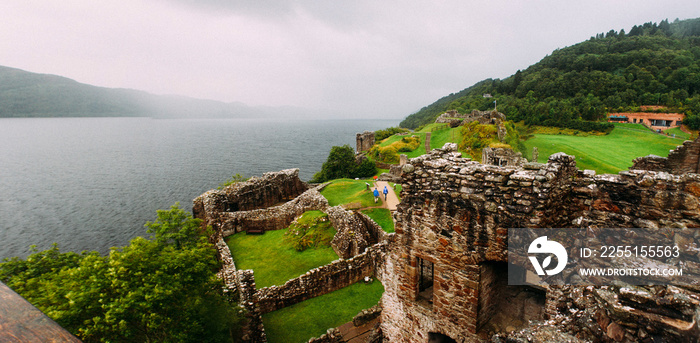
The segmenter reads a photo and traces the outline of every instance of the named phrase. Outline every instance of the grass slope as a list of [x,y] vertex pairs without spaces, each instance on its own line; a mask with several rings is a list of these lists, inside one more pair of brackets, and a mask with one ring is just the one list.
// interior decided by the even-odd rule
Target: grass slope
[[371,307],[377,304],[384,290],[383,286],[377,279],[368,285],[360,282],[336,291],[263,315],[263,321],[268,340],[270,343],[282,342],[286,343],[307,342],[310,338],[322,335],[330,328],[337,327],[351,320],[357,313],[363,309]]
[[[454,128],[450,128],[448,124],[440,123],[433,123],[424,126],[420,132],[431,132],[430,148],[435,149],[442,148],[444,144],[449,142],[459,144],[462,139],[462,125]],[[463,154],[464,157],[471,157],[467,152],[460,150]]]
[[617,173],[630,167],[634,158],[651,154],[667,157],[669,150],[675,149],[677,145],[682,144],[683,140],[669,137],[653,133],[640,124],[616,124],[614,130],[610,134],[602,136],[591,136],[583,137],[577,136],[536,134],[524,143],[530,153],[533,146],[537,146],[539,151],[538,162],[546,162],[550,154],[561,152],[576,156],[577,165],[579,169],[592,169],[600,173]]
[[361,207],[368,207],[375,206],[374,202],[374,198],[372,194],[372,190],[368,191],[366,188],[366,183],[372,184],[372,181],[345,179],[332,180],[330,185],[326,186],[320,193],[329,201],[329,206],[334,206],[351,203],[360,203]]
[[691,135],[682,131],[679,127],[674,128],[670,129],[663,131],[670,136],[676,135],[675,136],[675,137],[680,139],[689,140],[691,139]]
[[339,258],[332,248],[328,246],[309,248],[299,253],[289,243],[285,242],[284,237],[285,230],[269,231],[262,235],[247,235],[244,231],[227,238],[227,242],[231,250],[232,255],[238,269],[253,269],[255,273],[255,280],[258,288],[283,284],[288,280],[303,274],[309,270],[329,263]]
[[379,225],[381,226],[384,231],[388,233],[395,232],[393,219],[391,213],[390,209],[380,208],[375,208],[371,209],[362,210],[362,212],[368,216],[373,220]]

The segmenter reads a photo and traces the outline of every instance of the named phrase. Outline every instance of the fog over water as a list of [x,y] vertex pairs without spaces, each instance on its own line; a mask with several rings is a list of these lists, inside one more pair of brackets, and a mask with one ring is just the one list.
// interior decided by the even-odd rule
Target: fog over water
[[299,168],[302,180],[308,180],[320,169],[332,146],[346,144],[355,147],[355,133],[398,125],[398,120],[326,120],[316,121],[229,119],[216,120],[198,119],[165,120],[144,118],[25,118],[21,119],[0,119],[0,258],[27,255],[29,246],[35,244],[40,249],[48,248],[52,242],[57,242],[62,251],[96,250],[104,254],[113,246],[124,246],[135,236],[145,235],[145,221],[154,220],[157,209],[166,209],[177,202],[191,212],[192,200],[203,192],[217,187],[233,174],[240,173],[247,177],[289,168]]

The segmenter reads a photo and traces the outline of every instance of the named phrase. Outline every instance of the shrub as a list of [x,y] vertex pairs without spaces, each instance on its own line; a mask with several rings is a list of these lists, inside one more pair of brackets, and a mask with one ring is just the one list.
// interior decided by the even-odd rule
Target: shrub
[[375,142],[379,142],[395,134],[404,132],[408,132],[410,130],[406,129],[397,127],[391,127],[389,128],[375,131]]
[[376,167],[372,162],[365,159],[358,165],[355,158],[354,150],[348,145],[336,146],[332,147],[326,162],[323,163],[321,171],[315,174],[311,182],[321,183],[330,180],[344,178],[367,177],[376,174]]
[[363,178],[370,177],[377,174],[377,168],[374,162],[368,159],[363,159],[361,163],[356,167],[354,172],[352,176],[359,178]]
[[316,247],[322,245],[329,245],[334,235],[333,229],[327,214],[320,211],[308,211],[294,221],[290,225],[285,233],[285,241],[289,243],[297,251],[302,251],[310,247]]
[[378,161],[391,164],[399,163],[399,152],[412,152],[420,147],[420,138],[416,136],[411,136],[409,137],[403,137],[399,140],[383,147],[376,145],[370,150],[369,155]]
[[219,190],[236,183],[246,181],[250,178],[246,178],[241,174],[237,173],[230,178],[230,179],[223,183],[218,187]]

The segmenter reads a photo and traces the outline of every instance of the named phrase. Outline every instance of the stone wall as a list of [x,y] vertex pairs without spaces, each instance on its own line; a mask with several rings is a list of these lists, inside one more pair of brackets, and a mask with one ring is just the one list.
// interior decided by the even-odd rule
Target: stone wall
[[382,270],[388,243],[384,242],[369,247],[364,252],[349,259],[339,259],[327,265],[313,269],[298,277],[287,281],[284,285],[267,287],[257,290],[256,295],[257,305],[262,314],[277,310],[300,302],[321,295],[346,287],[362,280],[366,277],[373,277]]
[[435,123],[446,123],[452,126],[457,118],[462,124],[470,123],[476,121],[482,124],[498,125],[502,122],[506,120],[506,116],[503,113],[495,111],[482,111],[474,110],[467,114],[461,114],[456,111],[452,110],[442,114],[436,119]]
[[238,278],[238,272],[229,248],[225,241],[223,236],[219,234],[214,239],[218,257],[222,264],[222,268],[217,275],[224,281],[224,291],[232,293],[238,290],[240,282]]
[[235,183],[220,190],[211,190],[194,199],[193,208],[193,214],[195,218],[203,219],[205,225],[212,225],[218,216],[218,213],[227,212],[246,211],[265,208],[294,199],[308,189],[308,185],[298,178],[299,169],[289,169],[284,171],[266,173],[261,177],[253,177],[246,181]]
[[244,327],[242,340],[245,342],[254,343],[262,343],[267,341],[260,310],[257,304],[257,297],[253,271],[251,270],[243,270],[238,271],[239,289],[240,300],[239,303],[246,311],[246,319],[247,323]]
[[252,231],[259,232],[284,229],[298,216],[309,210],[323,209],[328,206],[328,202],[320,193],[318,189],[323,187],[324,185],[308,190],[294,199],[281,205],[263,209],[258,209],[249,211],[227,212],[222,212],[217,214],[214,219],[210,220],[210,224],[216,230],[221,230],[224,236],[230,235],[243,231],[250,232]]
[[[673,175],[663,172],[633,170],[614,175],[597,175],[590,171],[578,171],[573,157],[561,153],[550,156],[547,164],[528,163],[521,167],[499,167],[481,164],[457,157],[450,147],[408,161],[404,169],[402,203],[398,206],[395,243],[389,251],[384,276],[385,293],[383,297],[382,331],[389,342],[427,342],[429,336],[447,336],[459,342],[483,341],[488,335],[486,323],[513,310],[506,306],[494,306],[494,300],[502,296],[498,284],[502,284],[507,253],[508,228],[607,227],[644,228],[665,227],[700,227],[700,174]],[[687,288],[677,291],[689,299],[680,305],[688,314],[676,321],[679,316],[659,316],[659,309],[665,305],[642,305],[647,300],[628,301],[632,294],[624,295],[624,288],[571,288],[557,292],[547,291],[549,317],[572,318],[571,311],[589,307],[601,309],[597,318],[604,318],[605,331],[590,331],[581,337],[593,340],[601,337],[608,341],[627,335],[673,337],[675,341],[690,341],[697,336],[699,320],[693,321],[692,313],[698,313],[700,294]],[[426,268],[420,268],[419,263],[432,265],[432,286],[429,292],[420,290],[419,279]],[[656,304],[664,304],[664,294],[674,294],[665,288],[649,296]],[[579,322],[565,320],[557,324],[564,330],[580,326]],[[635,321],[646,324],[643,330],[633,327]],[[577,298],[581,307],[573,305],[572,298]],[[594,303],[582,303],[586,298]],[[582,295],[585,289],[589,297]]]
[[520,166],[528,161],[522,157],[522,153],[518,152],[514,152],[512,149],[504,148],[493,148],[487,147],[482,150],[482,164],[488,164],[498,166]]
[[607,342],[698,342],[700,317],[700,292],[673,286],[642,286],[620,285],[616,286],[586,287],[561,286],[551,287],[547,295],[546,310],[550,318],[543,324],[556,328],[561,332],[568,332],[578,337],[592,341],[596,339]]
[[356,134],[356,153],[360,153],[365,151],[369,151],[375,143],[375,132],[364,131],[366,132]]
[[340,206],[335,206],[324,210],[328,215],[332,225],[337,231],[331,243],[334,250],[339,257],[344,258],[349,258],[359,254],[372,245],[377,243],[383,239],[385,235],[383,229],[366,215],[358,211],[347,211]]
[[338,329],[337,328],[327,329],[327,333],[319,337],[310,339],[307,343],[346,343],[343,339],[342,335]]
[[667,158],[660,157],[655,155],[651,155],[638,158],[633,161],[633,166],[629,169],[633,169],[668,172],[673,174],[696,173],[700,172],[700,136],[693,141],[686,141],[680,146],[670,152]]

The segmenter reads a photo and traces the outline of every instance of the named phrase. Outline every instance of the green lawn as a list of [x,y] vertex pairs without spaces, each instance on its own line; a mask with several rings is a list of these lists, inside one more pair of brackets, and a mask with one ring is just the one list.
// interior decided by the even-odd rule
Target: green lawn
[[578,169],[592,169],[600,173],[617,173],[630,167],[634,158],[651,154],[667,157],[669,150],[674,149],[684,141],[683,139],[676,139],[653,133],[640,124],[615,124],[615,128],[610,134],[601,136],[589,136],[585,137],[564,135],[553,135],[535,134],[534,137],[524,142],[530,156],[533,146],[537,146],[539,151],[538,162],[546,162],[549,156],[557,152],[562,152],[576,156],[577,165]]
[[390,183],[394,189],[395,192],[399,201],[401,201],[401,197],[402,185],[399,183]]
[[444,128],[437,130],[433,131],[431,135],[431,140],[430,144],[432,149],[441,148],[445,145],[443,144],[450,142],[459,144],[462,138],[461,131],[462,127],[450,128],[446,126]]
[[320,193],[329,201],[329,206],[334,206],[351,203],[360,203],[361,207],[368,207],[375,206],[372,193],[373,187],[368,191],[366,187],[366,183],[372,185],[372,181],[362,180],[342,179],[332,180],[330,185],[326,186]]
[[330,245],[307,249],[301,252],[296,251],[290,243],[284,241],[285,230],[267,231],[261,235],[248,235],[243,232],[228,237],[227,242],[229,246],[234,260],[238,269],[253,269],[255,273],[255,280],[257,288],[283,284],[288,280],[303,274],[309,270],[329,263],[339,258]]
[[690,134],[684,132],[678,127],[670,129],[663,131],[670,136],[671,136],[675,135],[675,137],[680,139],[689,140],[690,138]]
[[420,130],[416,131],[418,133],[424,133],[431,132],[445,128],[449,125],[445,123],[431,123],[422,127]]
[[373,306],[377,304],[384,290],[383,286],[377,279],[368,285],[361,282],[330,293],[263,315],[263,321],[268,340],[272,343],[282,342],[286,343],[307,342],[310,338],[321,336],[330,328],[334,328],[352,320],[354,316],[362,310]]
[[393,219],[391,213],[389,209],[379,208],[375,208],[371,209],[368,209],[360,211],[367,215],[379,225],[381,226],[384,231],[388,233],[395,232]]

